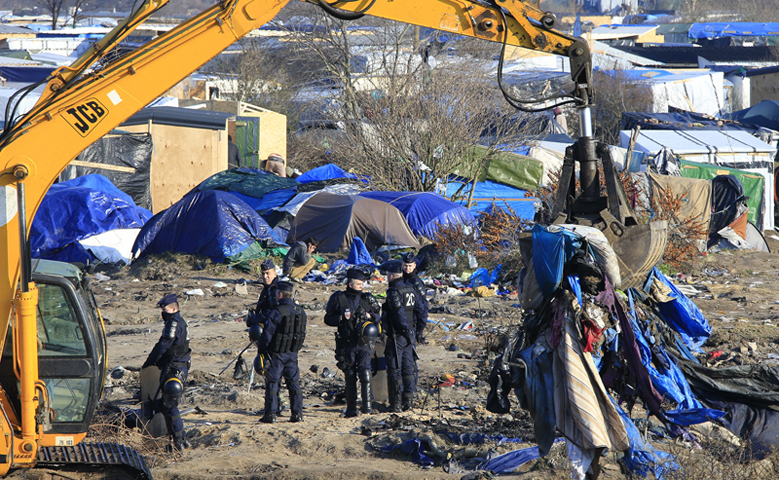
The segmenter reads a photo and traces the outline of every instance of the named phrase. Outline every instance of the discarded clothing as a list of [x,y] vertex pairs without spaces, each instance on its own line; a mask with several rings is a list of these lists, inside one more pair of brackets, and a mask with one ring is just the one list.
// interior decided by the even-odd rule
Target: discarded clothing
[[650,470],[657,480],[663,480],[667,472],[679,470],[680,466],[676,463],[674,456],[665,452],[656,449],[648,443],[644,441],[638,429],[624,410],[615,403],[616,408],[623,421],[630,441],[630,447],[624,453],[623,459],[626,465],[631,472],[645,477]]

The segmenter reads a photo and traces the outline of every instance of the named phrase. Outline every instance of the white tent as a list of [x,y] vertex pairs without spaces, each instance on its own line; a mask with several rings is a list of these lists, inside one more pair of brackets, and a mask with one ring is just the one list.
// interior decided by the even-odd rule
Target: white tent
[[[669,148],[677,157],[687,161],[711,164],[744,171],[758,173],[765,178],[761,215],[763,220],[761,231],[774,228],[774,187],[773,164],[777,149],[744,131],[730,130],[642,130],[637,140],[634,151],[646,153],[647,158],[653,157],[665,147]],[[620,147],[628,147],[632,131],[623,129],[620,133]]]

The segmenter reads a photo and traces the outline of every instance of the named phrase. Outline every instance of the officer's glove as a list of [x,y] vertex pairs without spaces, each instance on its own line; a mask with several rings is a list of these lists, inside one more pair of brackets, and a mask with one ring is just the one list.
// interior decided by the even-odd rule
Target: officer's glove
[[426,342],[425,338],[422,333],[417,333],[416,336],[416,343],[422,345],[426,344]]
[[408,331],[406,331],[404,335],[409,344],[416,344],[414,336]]

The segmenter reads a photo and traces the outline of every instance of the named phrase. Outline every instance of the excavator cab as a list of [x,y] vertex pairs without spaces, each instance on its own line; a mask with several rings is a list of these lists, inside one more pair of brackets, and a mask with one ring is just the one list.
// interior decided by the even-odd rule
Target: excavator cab
[[[41,444],[69,446],[82,439],[90,424],[105,383],[106,371],[106,343],[102,321],[88,285],[88,280],[77,267],[71,264],[44,260],[32,260],[32,278],[40,292],[37,308],[37,321],[39,377],[47,387],[50,403],[50,412],[43,412],[43,431],[47,434]],[[5,396],[17,418],[20,410],[18,379],[14,371],[14,343],[12,335],[13,328],[9,330],[3,350],[3,359],[0,363],[0,384],[5,392]]]

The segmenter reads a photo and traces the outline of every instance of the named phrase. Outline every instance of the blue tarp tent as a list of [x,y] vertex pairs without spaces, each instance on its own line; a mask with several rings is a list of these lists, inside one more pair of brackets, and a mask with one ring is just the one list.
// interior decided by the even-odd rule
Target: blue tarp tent
[[426,192],[383,192],[375,191],[361,193],[360,195],[369,198],[386,202],[398,208],[406,219],[414,234],[429,238],[433,238],[440,225],[457,224],[475,224],[475,219],[473,215],[467,208],[452,202],[438,194]]
[[[525,190],[487,180],[483,182],[476,182],[471,211],[477,213],[491,210],[493,203],[498,208],[510,207],[521,218],[525,220],[533,220],[535,213],[535,198],[525,198]],[[453,196],[463,184],[467,182],[460,193],[461,199],[457,203],[467,205],[468,194],[471,188],[471,183],[466,179],[460,178],[450,179],[446,191],[447,198]]]
[[136,256],[167,252],[177,252],[208,256],[215,262],[222,262],[227,257],[237,255],[256,242],[269,240],[279,244],[284,244],[272,231],[266,222],[247,204],[233,195],[222,191],[210,190],[201,192],[191,192],[178,202],[149,220],[137,237],[133,250]]
[[317,167],[308,171],[296,178],[297,181],[301,183],[308,183],[316,181],[336,179],[337,178],[341,178],[358,179],[367,183],[367,177],[352,174],[345,171],[333,163]]
[[85,263],[91,262],[93,258],[77,241],[112,230],[134,228],[141,228],[152,215],[150,211],[136,206],[131,197],[118,189],[104,176],[97,174],[91,174],[53,185],[46,194],[32,222],[30,238],[32,256],[36,258]]

